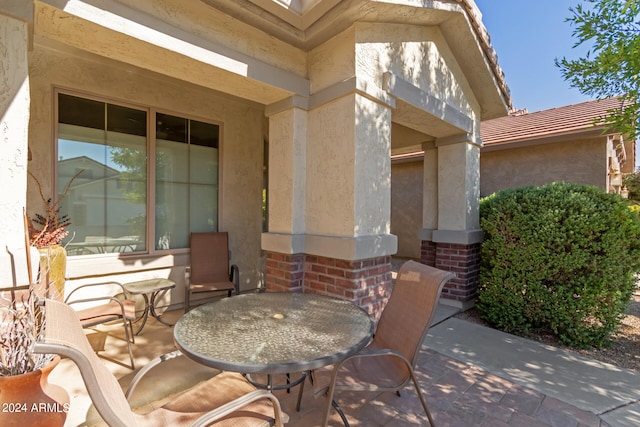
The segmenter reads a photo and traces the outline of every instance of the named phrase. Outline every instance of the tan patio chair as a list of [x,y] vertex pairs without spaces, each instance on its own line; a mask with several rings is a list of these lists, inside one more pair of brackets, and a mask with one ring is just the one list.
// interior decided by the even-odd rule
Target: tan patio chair
[[215,292],[224,291],[229,297],[234,293],[239,295],[239,271],[237,266],[229,264],[228,232],[207,232],[205,233],[191,233],[190,240],[190,266],[186,268],[185,289],[185,313],[191,309],[191,295],[195,293]]
[[[76,288],[69,294],[65,300],[67,304],[71,305],[88,303],[89,307],[76,310],[79,319],[83,328],[91,328],[98,325],[102,325],[110,322],[121,321],[123,325],[131,364],[131,369],[135,369],[135,365],[131,345],[135,342],[133,330],[133,322],[136,318],[136,312],[135,301],[127,299],[125,290],[122,284],[115,282],[99,282],[80,286]],[[106,295],[95,296],[91,298],[73,299],[75,293],[80,290],[95,287],[104,287],[107,286],[120,287],[122,297]]]
[[391,296],[382,313],[372,342],[357,354],[346,359],[332,367],[311,372],[315,397],[326,395],[326,403],[322,426],[327,426],[330,411],[332,406],[337,410],[346,426],[349,425],[345,416],[333,398],[335,391],[400,391],[411,380],[414,384],[417,393],[431,426],[434,424],[414,372],[420,348],[428,330],[444,284],[456,275],[412,261],[407,261],[399,270]]
[[252,386],[239,374],[224,372],[202,383],[172,399],[169,403],[144,415],[133,412],[128,403],[127,397],[131,395],[140,378],[154,366],[179,354],[174,352],[156,359],[140,371],[134,378],[126,394],[122,390],[116,378],[111,374],[93,351],[82,329],[78,316],[74,310],[64,303],[45,299],[44,304],[46,319],[44,340],[35,345],[34,352],[56,354],[70,358],[78,366],[94,406],[105,422],[112,427],[129,427],[142,426],[159,427],[200,426],[211,425],[221,427],[252,427],[281,426],[289,419],[281,410],[277,397],[265,390],[257,390]]

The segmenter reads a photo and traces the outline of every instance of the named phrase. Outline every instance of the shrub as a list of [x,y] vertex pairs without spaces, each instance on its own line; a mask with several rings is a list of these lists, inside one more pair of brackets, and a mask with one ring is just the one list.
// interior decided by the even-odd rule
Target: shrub
[[486,236],[481,249],[481,265],[478,309],[483,319],[498,328],[511,333],[522,334],[530,330],[551,332],[563,343],[577,347],[602,346],[609,343],[636,286],[635,274],[640,268],[640,219],[628,207],[624,198],[614,194],[607,194],[595,187],[568,183],[555,183],[537,187],[528,187],[501,191],[481,200],[480,206],[481,226]]

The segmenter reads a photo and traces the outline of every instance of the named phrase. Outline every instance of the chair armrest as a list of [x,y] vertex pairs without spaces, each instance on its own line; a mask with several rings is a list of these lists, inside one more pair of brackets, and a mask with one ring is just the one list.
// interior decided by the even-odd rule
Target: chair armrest
[[65,302],[66,304],[71,305],[79,303],[97,302],[100,301],[112,301],[118,303],[121,307],[124,314],[124,307],[121,300],[118,298],[111,296],[104,296],[102,297],[97,297],[84,299]]
[[131,381],[126,391],[125,392],[125,396],[128,400],[138,384],[147,373],[153,368],[163,362],[176,358],[182,354],[179,349],[155,358],[146,364],[141,370],[137,372],[133,379]]
[[239,269],[237,265],[233,263],[230,267],[230,271],[229,280],[234,284],[236,296],[240,294],[239,285]]
[[[317,375],[314,375],[315,371],[311,371],[312,380],[312,384],[314,384],[314,396],[317,397],[324,394],[329,393],[333,396],[333,388],[340,388],[337,382],[340,370],[347,361],[359,358],[386,356],[393,356],[402,360],[410,370],[412,369],[411,364],[403,355],[393,350],[388,349],[366,348],[357,353],[348,357],[333,365],[330,376],[326,370],[322,377],[324,381],[318,383]],[[354,390],[350,386],[348,389]]]
[[124,297],[124,299],[128,299],[126,297],[126,291],[124,287],[121,283],[113,281],[109,281],[105,282],[100,282],[96,283],[86,284],[79,286],[70,292],[65,300],[66,303],[69,303],[71,296],[77,291],[84,288],[99,286],[110,285],[114,285],[119,287],[122,289],[122,293]]
[[122,420],[122,416],[117,413],[112,407],[107,404],[99,382],[99,379],[90,361],[82,351],[75,346],[56,340],[59,342],[38,342],[34,344],[33,352],[40,354],[57,354],[68,358],[74,362],[80,372],[90,396],[102,418],[107,422],[109,426],[120,427],[127,427]]
[[398,352],[390,349],[370,348],[365,348],[357,353],[346,358],[342,360],[337,364],[335,365],[332,376],[332,381],[334,381],[337,376],[339,369],[348,361],[353,359],[370,357],[387,356],[392,356],[396,357],[400,359],[406,364],[409,369],[413,369],[411,363],[405,356]]
[[366,348],[361,350],[357,353],[350,356],[342,360],[338,363],[334,365],[334,374],[341,368],[343,364],[350,360],[358,358],[368,357],[387,356],[393,356],[397,357],[401,359],[411,367],[411,363],[403,355],[395,351],[390,349],[378,348]]
[[98,297],[86,299],[70,301],[65,303],[70,306],[79,303],[89,303],[103,301],[109,301],[116,302],[120,307],[123,319],[131,321],[135,319],[135,317],[126,316],[126,312],[122,301],[118,298],[111,296],[105,296],[103,297]]
[[240,397],[203,415],[191,424],[192,427],[203,427],[208,425],[223,417],[228,415],[240,409],[248,404],[261,399],[270,399],[274,408],[275,427],[283,427],[283,416],[280,404],[277,398],[270,392],[266,390],[255,390]]
[[407,360],[403,355],[395,351],[390,349],[370,348],[365,348],[357,353],[348,357],[342,361],[341,361],[340,365],[345,361],[353,358],[364,357],[371,357],[387,355],[396,356],[401,358]]

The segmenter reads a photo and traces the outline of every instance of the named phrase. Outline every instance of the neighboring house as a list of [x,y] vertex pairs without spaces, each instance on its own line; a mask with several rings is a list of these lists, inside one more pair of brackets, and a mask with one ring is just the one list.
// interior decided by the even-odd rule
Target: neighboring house
[[[612,193],[624,193],[622,186],[622,174],[634,172],[635,166],[636,141],[624,139],[619,133],[605,131],[604,125],[595,125],[593,120],[606,116],[608,110],[621,107],[618,99],[612,98],[599,101],[592,101],[531,113],[519,111],[504,117],[483,121],[481,125],[482,146],[480,160],[480,194],[485,197],[501,189],[542,184],[559,181],[590,184]],[[423,150],[402,153],[392,157],[392,199],[391,232],[398,236],[398,256],[409,258],[421,258],[421,241],[414,236],[422,221],[421,198],[428,181],[423,184]]]
[[[507,86],[473,0],[412,1],[352,0],[303,0],[292,2],[269,0],[27,0],[0,4],[0,125],[2,185],[9,190],[0,205],[0,244],[19,245],[23,238],[21,212],[26,204],[30,217],[41,208],[37,187],[27,177],[27,169],[38,177],[47,196],[70,178],[64,162],[74,158],[89,158],[101,163],[92,176],[80,176],[63,208],[72,215],[70,231],[80,237],[75,243],[132,239],[136,243],[123,249],[106,243],[98,254],[70,255],[67,266],[69,289],[100,276],[121,281],[163,276],[177,281],[170,303],[182,304],[185,268],[189,263],[188,234],[193,231],[228,230],[232,262],[240,266],[241,286],[245,291],[265,284],[268,289],[316,292],[347,298],[377,314],[391,288],[391,258],[397,251],[397,237],[391,233],[391,154],[425,143],[433,148],[424,161],[421,218],[416,231],[425,249],[423,261],[459,273],[444,296],[462,305],[476,293],[480,237],[478,209],[479,186],[480,121],[507,115],[511,103]],[[264,175],[268,175],[268,232],[262,232]],[[118,171],[118,178],[104,179],[97,171]],[[90,196],[102,199],[81,206]],[[83,209],[87,217],[72,218]],[[452,250],[458,262],[450,264]]]
[[634,173],[636,143],[613,131],[607,131],[602,124],[594,125],[594,120],[607,116],[607,111],[621,108],[621,101],[616,98],[597,100],[530,113],[523,111],[513,113],[508,116],[482,122],[481,135],[483,143],[480,166],[481,170],[480,191],[482,197],[503,189],[561,181],[594,185],[608,192],[620,194],[622,189],[622,174]]

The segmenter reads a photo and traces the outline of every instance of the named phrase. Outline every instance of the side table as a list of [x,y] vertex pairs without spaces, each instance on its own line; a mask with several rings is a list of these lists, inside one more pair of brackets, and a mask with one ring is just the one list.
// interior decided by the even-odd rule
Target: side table
[[133,295],[142,295],[144,299],[144,310],[142,315],[135,320],[142,320],[140,325],[135,333],[136,336],[141,332],[146,323],[149,313],[158,321],[168,326],[174,326],[161,319],[160,315],[156,312],[155,301],[158,294],[163,291],[171,289],[175,287],[175,282],[168,279],[160,278],[156,278],[150,279],[126,283],[123,286],[127,292]]

